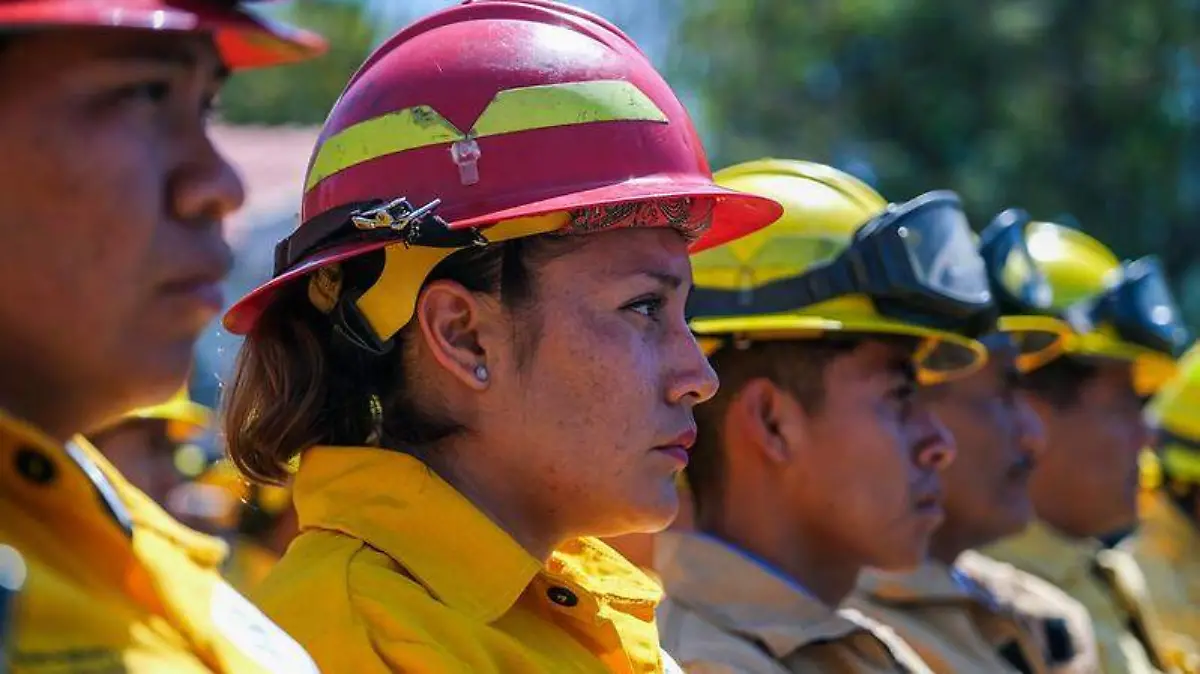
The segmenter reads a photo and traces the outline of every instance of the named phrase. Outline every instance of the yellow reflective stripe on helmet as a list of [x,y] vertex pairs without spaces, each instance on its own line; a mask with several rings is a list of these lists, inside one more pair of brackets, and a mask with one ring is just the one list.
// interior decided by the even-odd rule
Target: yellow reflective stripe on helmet
[[329,137],[321,144],[306,180],[306,192],[327,177],[362,163],[391,154],[470,138],[479,138],[547,128],[614,121],[643,121],[665,123],[669,120],[663,111],[633,83],[622,80],[597,80],[516,88],[499,92],[482,113],[469,133],[464,133],[432,107],[422,105],[391,112],[351,126]]
[[633,84],[622,79],[545,85],[500,91],[477,121],[471,135],[478,138],[530,130],[609,121],[646,121],[666,123],[668,119],[655,103]]
[[326,139],[320,146],[306,180],[306,191],[333,174],[378,157],[428,146],[453,142],[462,138],[463,134],[439,113],[428,106],[418,106],[389,113],[351,126]]

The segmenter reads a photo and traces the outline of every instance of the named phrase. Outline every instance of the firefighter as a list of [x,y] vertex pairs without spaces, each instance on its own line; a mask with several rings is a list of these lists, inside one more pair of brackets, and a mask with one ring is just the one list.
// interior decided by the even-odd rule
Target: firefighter
[[683,318],[691,277],[688,255],[763,227],[779,216],[778,203],[716,186],[686,110],[640,50],[617,28],[590,13],[543,0],[483,0],[452,7],[419,20],[386,41],[358,71],[328,117],[308,171],[299,228],[277,247],[274,278],[235,304],[224,319],[229,331],[246,335],[225,406],[228,452],[241,471],[260,482],[282,482],[299,456],[291,488],[301,531],[253,597],[306,647],[325,671],[522,672],[656,672],[672,666],[659,650],[652,610],[661,591],[635,567],[592,537],[663,528],[678,510],[675,476],[686,463],[694,435],[692,407],[711,396],[718,383]]
[[1135,525],[1139,482],[1138,455],[1150,438],[1143,416],[1143,403],[1175,373],[1175,360],[1190,342],[1161,269],[1154,257],[1122,262],[1102,243],[1079,231],[1052,223],[1030,222],[1024,225],[1029,253],[1053,290],[1051,310],[1068,321],[1072,328],[1064,353],[1023,376],[1022,390],[1044,424],[1048,449],[1034,467],[1029,483],[1036,518],[1023,532],[981,549],[985,554],[1057,585],[1082,604],[1090,614],[1101,670],[1107,674],[1169,670],[1178,657],[1167,650],[1152,611],[1139,597],[1145,581],[1133,558],[1113,545]]
[[1079,603],[1045,581],[974,553],[970,550],[1020,532],[1033,517],[1027,482],[1046,445],[1040,420],[1018,391],[1022,375],[1061,354],[1070,326],[1047,314],[1052,296],[1050,286],[1031,259],[1024,236],[1028,216],[1013,209],[996,218],[982,236],[980,246],[995,301],[1002,312],[997,331],[980,339],[990,349],[986,368],[963,379],[922,388],[918,395],[953,433],[958,449],[956,461],[943,472],[945,520],[932,537],[929,558],[919,568],[901,572],[873,571],[860,577],[859,592],[851,605],[896,630],[937,673],[1094,672],[1096,664],[1088,614]]
[[1191,658],[1192,671],[1200,671],[1200,563],[1200,419],[1200,347],[1193,347],[1181,361],[1179,374],[1156,395],[1147,409],[1147,416],[1156,433],[1155,451],[1143,454],[1141,466],[1143,493],[1140,508],[1140,525],[1136,534],[1121,543],[1121,548],[1131,553],[1145,577],[1145,598],[1154,611],[1172,651]]
[[6,159],[0,167],[0,249],[5,257],[0,272],[0,474],[0,543],[20,554],[26,573],[5,648],[10,671],[233,672],[315,672],[303,650],[218,577],[223,544],[182,527],[124,478],[80,435],[129,410],[167,399],[186,379],[196,337],[221,309],[220,283],[230,264],[219,223],[243,201],[242,184],[207,136],[208,111],[229,70],[291,62],[314,55],[323,47],[316,36],[254,18],[242,4],[228,0],[16,0],[0,3],[0,140]]
[[205,440],[204,436],[212,430],[215,419],[211,409],[192,400],[185,387],[165,402],[135,410],[88,434],[88,439],[129,482],[157,503],[172,512],[169,501],[178,488],[202,474],[209,462],[207,453],[199,443]]
[[918,381],[945,382],[978,370],[986,361],[986,348],[969,336],[987,333],[995,320],[987,279],[958,197],[938,191],[893,206],[859,180],[829,167],[805,162],[767,159],[742,164],[717,172],[718,184],[770,197],[785,204],[784,218],[764,231],[700,255],[694,261],[696,285],[689,302],[690,325],[708,349],[723,386],[713,401],[697,408],[699,438],[686,474],[693,491],[697,533],[664,532],[656,543],[655,564],[667,594],[659,616],[663,644],[686,670],[754,672],[929,672],[917,654],[891,631],[855,612],[838,613],[863,567],[908,568],[919,563],[942,516],[938,473],[954,458],[954,445],[943,427],[914,396]]

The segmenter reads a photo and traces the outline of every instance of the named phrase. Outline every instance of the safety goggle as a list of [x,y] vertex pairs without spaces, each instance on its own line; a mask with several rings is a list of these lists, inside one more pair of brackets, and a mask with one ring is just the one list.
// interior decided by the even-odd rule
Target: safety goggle
[[983,262],[974,245],[968,222],[959,199],[953,192],[939,191],[925,194],[902,204],[893,204],[857,230],[850,245],[834,258],[795,277],[777,280],[754,289],[752,293],[732,289],[696,288],[689,299],[690,316],[741,316],[790,312],[848,295],[866,295],[881,316],[927,328],[952,332],[972,337],[992,331],[996,318]]
[[1158,259],[1152,255],[1121,264],[1118,279],[1103,292],[1079,302],[1067,308],[1065,318],[1078,333],[1083,334],[1092,332],[1102,325],[1111,326],[1122,340],[1176,358],[1182,356],[1191,342],[1191,334],[1183,321]]
[[1049,315],[1052,311],[1053,291],[1046,277],[1041,271],[1029,250],[1025,236],[1025,227],[1030,221],[1029,215],[1021,209],[1007,209],[995,217],[980,235],[979,252],[984,261],[996,304],[1002,314],[1020,314]]
[[1032,218],[1022,209],[1007,209],[996,216],[980,235],[979,252],[984,261],[995,304],[1001,314],[998,325],[999,332],[992,340],[1000,340],[1018,352],[1017,361],[1020,370],[1031,371],[1060,355],[1071,327],[1052,315],[1053,289],[1030,252],[1026,238],[1026,226]]

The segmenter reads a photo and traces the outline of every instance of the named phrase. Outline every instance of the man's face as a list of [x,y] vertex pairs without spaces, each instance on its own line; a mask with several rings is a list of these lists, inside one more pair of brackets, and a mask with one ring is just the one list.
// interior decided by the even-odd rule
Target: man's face
[[1036,511],[1053,526],[1075,536],[1103,536],[1136,524],[1136,509],[1139,484],[1138,455],[1151,439],[1142,414],[1144,400],[1134,390],[1131,365],[1118,362],[1099,362],[1097,375],[1084,382],[1075,401],[1065,406],[1055,406],[1034,396],[1029,396],[1045,425],[1048,450],[1033,475],[1031,485]]
[[1044,430],[1039,419],[1017,389],[1020,375],[1015,366],[1012,354],[994,350],[986,367],[964,379],[923,390],[920,395],[952,434],[958,449],[956,459],[943,474],[945,492],[946,526],[983,543],[1019,532],[1033,516],[1028,484],[1035,458],[1045,447]]
[[208,38],[93,29],[49,31],[14,38],[0,53],[0,141],[6,160],[0,164],[0,245],[5,261],[0,270],[0,353],[10,355],[2,364],[7,395],[18,400],[58,400],[94,422],[167,398],[187,376],[194,340],[223,306],[219,284],[231,265],[231,253],[222,238],[221,220],[242,204],[242,185],[231,167],[218,155],[206,133],[207,111],[225,76]]
[[866,565],[887,569],[910,568],[924,559],[931,534],[942,520],[940,470],[953,459],[954,443],[930,411],[915,399],[910,349],[889,343],[868,341],[856,349],[831,361],[824,371],[825,402],[810,416],[804,437],[810,448],[795,465],[796,477],[792,482],[796,513],[801,513],[804,527],[820,539],[820,544],[836,549]]

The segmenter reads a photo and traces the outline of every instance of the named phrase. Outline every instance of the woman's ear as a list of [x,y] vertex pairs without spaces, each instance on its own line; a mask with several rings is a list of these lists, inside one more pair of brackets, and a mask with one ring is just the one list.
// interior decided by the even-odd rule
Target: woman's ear
[[481,391],[487,388],[490,371],[485,343],[489,342],[485,335],[494,331],[494,323],[501,319],[499,303],[489,297],[468,290],[456,282],[443,280],[430,283],[419,295],[414,314],[424,341],[439,365],[466,386]]

